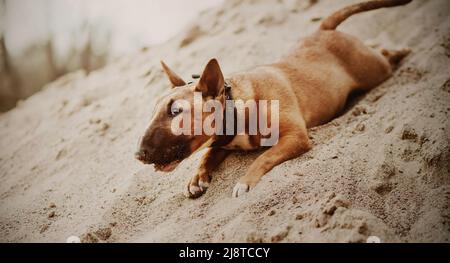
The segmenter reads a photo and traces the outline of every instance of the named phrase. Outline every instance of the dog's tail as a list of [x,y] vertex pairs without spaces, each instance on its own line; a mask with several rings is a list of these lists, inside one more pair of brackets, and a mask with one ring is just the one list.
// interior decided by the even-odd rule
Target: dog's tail
[[351,5],[340,10],[334,13],[330,16],[325,19],[321,24],[320,29],[323,30],[334,30],[344,21],[349,17],[355,14],[376,9],[388,7],[392,7],[402,5],[409,4],[412,0],[375,0]]

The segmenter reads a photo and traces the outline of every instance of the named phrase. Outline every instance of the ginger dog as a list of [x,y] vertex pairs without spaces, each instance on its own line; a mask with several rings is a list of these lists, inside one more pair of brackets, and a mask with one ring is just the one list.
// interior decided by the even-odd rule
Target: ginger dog
[[[278,100],[280,105],[279,114],[279,142],[270,147],[257,158],[248,169],[245,175],[240,178],[233,190],[232,196],[238,197],[255,187],[263,175],[279,164],[307,152],[311,147],[307,132],[307,128],[327,123],[343,110],[348,96],[354,90],[371,90],[391,76],[393,70],[409,50],[392,51],[387,49],[379,53],[367,47],[357,38],[335,30],[338,25],[353,14],[380,8],[404,5],[412,0],[377,0],[352,5],[336,12],[323,21],[318,31],[303,40],[288,54],[275,63],[256,67],[250,70],[233,74],[225,80],[216,58],[209,61],[199,79],[193,82],[187,83],[162,62],[163,69],[171,82],[173,89],[158,101],[153,118],[140,143],[136,158],[146,164],[154,164],[157,170],[172,171],[177,164],[205,145],[209,148],[202,160],[199,169],[187,185],[188,197],[195,198],[203,194],[210,184],[212,171],[224,160],[231,150],[252,150],[260,148],[261,134],[253,135],[246,134],[220,135],[174,135],[171,129],[171,120],[185,110],[180,106],[173,105],[176,100],[183,99],[193,104],[193,92],[202,92],[203,103],[212,98],[224,103],[226,96],[245,101],[252,100]],[[205,119],[210,114],[202,113],[201,118]]]

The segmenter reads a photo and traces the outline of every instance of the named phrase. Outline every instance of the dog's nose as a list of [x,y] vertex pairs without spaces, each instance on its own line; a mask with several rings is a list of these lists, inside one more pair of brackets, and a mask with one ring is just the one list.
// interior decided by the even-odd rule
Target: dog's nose
[[142,149],[138,150],[135,154],[135,158],[141,161],[144,161],[148,156],[148,151],[145,149]]
[[148,139],[144,138],[139,139],[136,152],[135,153],[135,158],[142,162],[146,164],[149,164],[153,162],[155,157],[156,151],[156,149],[148,143]]
[[135,158],[141,161],[142,161],[146,160],[149,156],[149,151],[145,148],[147,147],[143,147],[142,143],[142,139],[141,137],[138,141],[137,146],[137,151],[135,153]]

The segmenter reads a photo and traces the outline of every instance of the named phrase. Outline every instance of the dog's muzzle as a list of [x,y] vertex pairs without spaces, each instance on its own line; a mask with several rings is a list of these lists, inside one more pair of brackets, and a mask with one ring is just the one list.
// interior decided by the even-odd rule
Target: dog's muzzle
[[135,158],[140,161],[146,164],[150,164],[149,157],[150,159],[151,150],[146,148],[143,144],[142,146],[142,139],[141,137],[138,141],[137,146],[137,150],[135,153]]
[[138,151],[135,154],[135,158],[140,161],[146,163],[146,160],[148,157],[149,156],[146,150],[143,149]]
[[161,145],[158,147],[154,147],[145,142],[145,138],[141,138],[138,142],[138,148],[135,154],[135,158],[145,164],[154,164],[157,166],[163,167],[180,161],[190,154],[186,154],[186,147],[180,143],[174,143],[174,145]]

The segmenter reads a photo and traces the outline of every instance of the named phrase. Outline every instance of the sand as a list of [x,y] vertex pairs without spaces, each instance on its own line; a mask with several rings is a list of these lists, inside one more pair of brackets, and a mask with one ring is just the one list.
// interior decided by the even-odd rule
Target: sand
[[353,97],[344,113],[330,123],[309,130],[314,146],[312,150],[300,157],[277,166],[248,194],[237,199],[231,197],[233,186],[260,152],[236,153],[227,158],[214,174],[211,186],[203,197],[193,200],[184,197],[187,182],[197,169],[201,151],[185,161],[174,171],[167,174],[154,171],[153,166],[144,166],[133,158],[137,142],[149,123],[156,96],[169,87],[158,64],[162,58],[184,78],[199,72],[210,58],[217,57],[226,75],[255,65],[273,62],[289,50],[299,38],[316,30],[320,19],[341,7],[358,1],[248,1],[227,1],[222,6],[203,12],[189,27],[168,42],[120,59],[88,75],[80,71],[62,77],[0,117],[0,242],[65,242],[69,236],[79,236],[83,242],[365,242],[369,236],[378,236],[382,242],[450,242],[450,150],[449,146],[450,82],[450,6],[446,0],[416,0],[408,6],[374,11],[353,17],[339,28],[356,36],[375,48],[412,48],[412,53],[390,79],[370,92]]

